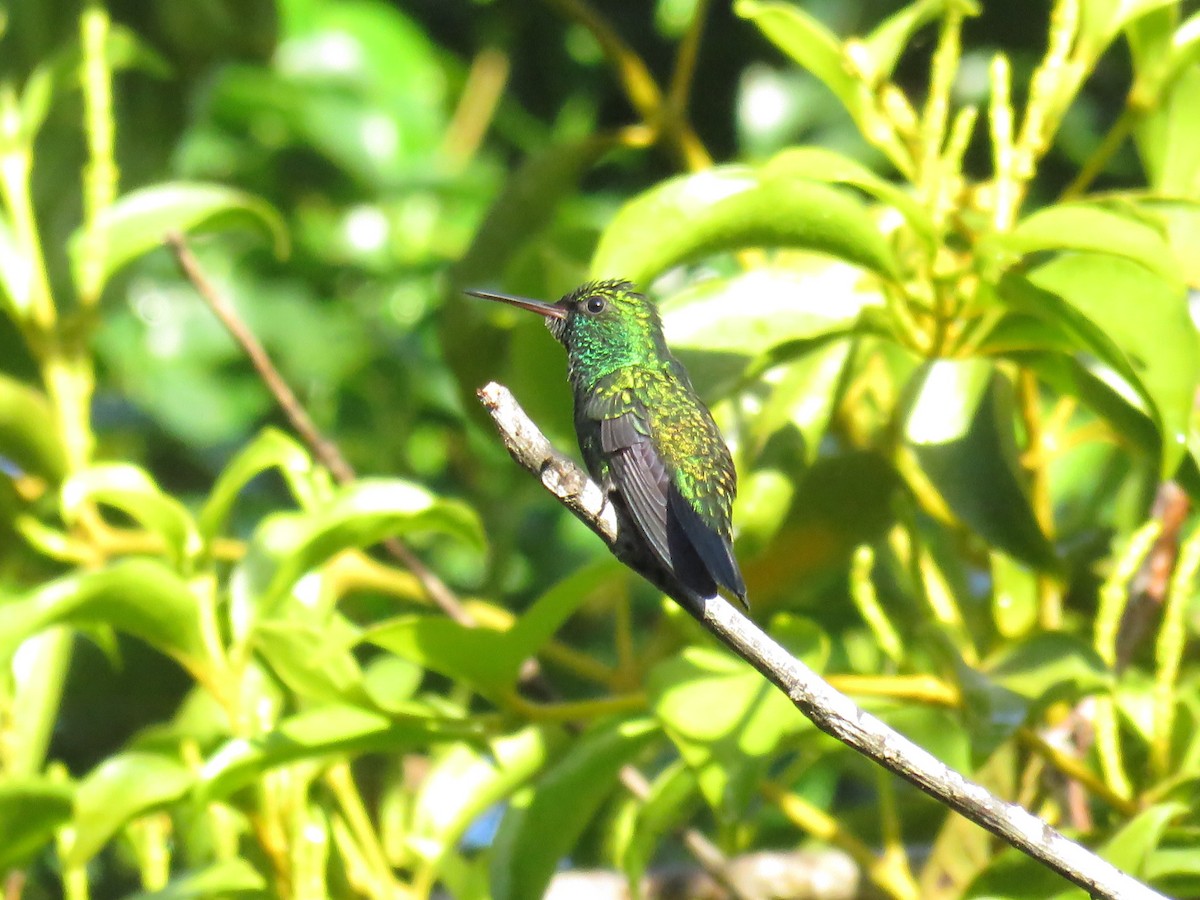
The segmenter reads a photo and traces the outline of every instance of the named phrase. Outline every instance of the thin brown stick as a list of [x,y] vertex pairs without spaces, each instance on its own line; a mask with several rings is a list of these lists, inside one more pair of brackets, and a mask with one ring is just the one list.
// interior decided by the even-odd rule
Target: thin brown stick
[[[173,253],[181,271],[241,348],[301,439],[340,484],[347,484],[356,478],[355,470],[342,454],[339,447],[320,431],[301,402],[273,364],[265,349],[242,319],[231,302],[219,292],[196,258],[182,233],[171,232],[166,235],[166,243]],[[470,625],[472,620],[448,586],[401,540],[393,537],[383,542],[383,546],[417,578],[432,602],[447,615],[461,624]]]
[[[722,597],[711,597],[690,612],[712,634],[782,691],[816,726],[1089,892],[1106,900],[1166,900],[1160,894],[1063,835],[1024,808],[1002,800],[967,779],[860,708],[795,658]],[[550,489],[561,502],[605,540],[610,549],[619,548],[618,529],[606,496],[573,461],[557,453],[504,386],[492,382],[478,392],[513,458],[546,485],[573,485],[566,495]]]

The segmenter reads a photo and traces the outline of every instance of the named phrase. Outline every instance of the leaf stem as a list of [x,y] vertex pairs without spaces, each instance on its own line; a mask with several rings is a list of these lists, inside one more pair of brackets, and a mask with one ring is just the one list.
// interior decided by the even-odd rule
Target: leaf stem
[[89,0],[81,16],[80,25],[83,60],[81,79],[88,158],[83,171],[83,247],[78,286],[80,305],[86,309],[98,304],[103,286],[108,238],[100,217],[113,203],[117,195],[118,172],[114,156],[115,130],[112,103],[112,72],[108,64],[107,47],[110,25],[109,15],[100,0]]
[[690,171],[698,171],[712,166],[712,159],[689,123],[682,119],[673,125],[670,109],[661,89],[643,60],[624,40],[606,19],[584,0],[544,0],[547,4],[557,9],[564,17],[585,27],[594,37],[616,72],[620,84],[631,104],[646,125],[650,126],[659,138],[666,140],[680,165]]
[[841,848],[860,864],[875,884],[896,900],[916,900],[920,896],[919,889],[905,865],[901,868],[887,853],[880,855],[864,842],[846,829],[832,816],[776,782],[768,781],[761,786],[762,795],[770,802],[795,826],[817,839]]

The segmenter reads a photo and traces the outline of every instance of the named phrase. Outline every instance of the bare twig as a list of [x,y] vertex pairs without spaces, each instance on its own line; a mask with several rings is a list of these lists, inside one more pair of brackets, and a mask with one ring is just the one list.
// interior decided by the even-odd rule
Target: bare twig
[[[1088,891],[1107,900],[1166,900],[1163,896],[1066,837],[1022,807],[1003,801],[954,771],[834,690],[816,673],[796,659],[724,599],[714,596],[691,612],[706,629],[778,687],[816,726]],[[492,382],[478,392],[514,459],[543,482],[568,508],[613,547],[617,546],[618,532],[610,503],[602,492],[574,462],[557,453],[504,387]],[[551,486],[571,486],[564,491]]]
[[1148,632],[1155,616],[1160,614],[1179,552],[1181,530],[1192,507],[1187,494],[1176,482],[1167,481],[1159,484],[1153,505],[1151,516],[1161,522],[1162,526],[1153,546],[1130,585],[1130,600],[1122,617],[1117,639],[1117,654],[1116,669],[1119,673],[1128,666],[1137,648]]
[[[242,349],[299,436],[339,483],[344,484],[354,480],[357,474],[334,442],[325,437],[313,421],[301,402],[273,364],[265,349],[242,319],[231,302],[220,293],[206,274],[181,233],[173,232],[166,235],[166,243],[173,253],[182,272]],[[451,618],[463,624],[471,624],[471,619],[449,587],[398,538],[389,538],[382,545],[417,578],[432,601]]]

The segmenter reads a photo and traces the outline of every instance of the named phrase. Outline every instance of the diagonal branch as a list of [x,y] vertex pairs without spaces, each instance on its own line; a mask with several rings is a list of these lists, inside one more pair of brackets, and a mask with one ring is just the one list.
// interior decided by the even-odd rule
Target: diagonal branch
[[[943,764],[928,752],[906,739],[828,685],[818,674],[796,659],[723,598],[706,599],[700,609],[688,610],[706,629],[786,694],[796,707],[819,728],[854,749],[1097,897],[1106,900],[1161,900],[1165,897],[1066,837],[1022,807],[1002,800]],[[491,382],[477,392],[494,421],[509,452],[520,465],[538,477],[553,495],[613,548],[618,546],[618,523],[605,493],[571,460],[556,451],[504,386]]]
[[[231,302],[217,290],[192,252],[186,238],[180,233],[174,232],[166,235],[166,241],[181,271],[245,353],[296,432],[340,484],[346,484],[356,477],[354,469],[342,454],[337,444],[326,437],[312,420],[304,406],[274,365],[265,349],[239,315]],[[432,601],[451,618],[463,624],[469,623],[469,617],[459,600],[445,583],[400,539],[393,537],[383,542],[386,549],[409,570],[420,583]]]

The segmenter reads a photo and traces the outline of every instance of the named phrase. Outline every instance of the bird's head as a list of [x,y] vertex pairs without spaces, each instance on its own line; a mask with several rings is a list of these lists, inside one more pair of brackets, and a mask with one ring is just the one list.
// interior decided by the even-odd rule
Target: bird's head
[[503,302],[543,315],[550,331],[567,349],[573,372],[595,377],[629,365],[645,364],[666,352],[658,310],[653,301],[636,290],[631,282],[621,280],[587,282],[553,303],[515,296],[483,291],[466,291],[473,296]]

